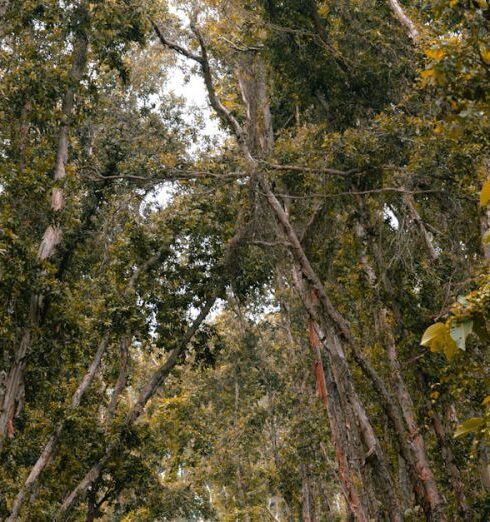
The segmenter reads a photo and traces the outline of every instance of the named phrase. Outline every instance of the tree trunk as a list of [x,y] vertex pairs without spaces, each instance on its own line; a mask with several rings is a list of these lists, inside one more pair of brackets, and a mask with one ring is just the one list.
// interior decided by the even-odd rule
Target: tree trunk
[[490,495],[490,460],[488,454],[488,447],[486,441],[482,440],[479,446],[479,451],[480,473],[481,483],[486,493]]
[[350,432],[351,439],[354,435],[353,428],[345,417],[343,409],[340,404],[341,395],[329,369],[328,390],[327,392],[327,380],[322,362],[321,343],[317,330],[317,326],[311,318],[309,324],[309,342],[315,357],[315,367],[317,378],[321,382],[320,386],[323,388],[321,398],[326,408],[329,419],[330,429],[338,467],[337,471],[346,501],[358,521],[368,521],[370,517],[368,513],[368,507],[363,500],[362,491],[359,487],[363,481],[359,465],[360,459],[358,452],[352,453],[359,448],[359,439],[355,443],[347,438]]
[[[208,315],[216,300],[216,295],[208,300],[201,310],[198,316],[184,334],[177,347],[173,349],[167,359],[152,375],[140,392],[137,400],[133,407],[128,413],[125,420],[118,429],[119,436],[132,425],[142,414],[146,405],[156,392],[164,383],[166,379],[174,367],[178,364],[188,345],[201,325]],[[106,465],[120,445],[120,436],[115,441],[109,444],[106,448],[104,454],[98,462],[92,466],[92,467],[78,484],[64,500],[59,510],[55,520],[60,521],[65,520],[68,513],[72,508],[77,500],[85,495],[94,482],[99,478]]]
[[[58,424],[42,451],[41,454],[32,468],[24,484],[15,498],[11,512],[5,522],[14,522],[18,517],[23,504],[26,497],[34,487],[43,471],[51,461],[65,425],[65,421],[63,418]],[[83,396],[93,380],[99,367],[108,344],[109,338],[107,334],[100,344],[92,362],[72,398],[69,410],[65,416],[70,412],[74,411],[79,405]]]
[[[379,338],[386,349],[391,378],[399,406],[408,430],[410,448],[407,444],[407,434],[402,422],[398,420],[392,423],[399,440],[399,446],[403,448],[402,455],[406,462],[416,495],[420,499],[428,515],[434,520],[442,520],[441,516],[443,503],[428,459],[424,441],[416,420],[415,408],[401,371],[400,365],[396,351],[396,345],[393,332],[388,320],[388,313],[381,303],[376,290],[377,275],[375,270],[369,261],[366,249],[368,234],[362,218],[367,210],[359,197],[361,219],[356,224],[356,233],[361,245],[360,261],[376,300],[374,315]],[[429,239],[426,230],[410,196],[406,201],[412,217],[425,232],[424,238]],[[375,257],[378,253],[377,259],[380,270],[382,267],[379,249],[375,246]],[[431,242],[429,243],[431,254],[436,255],[436,251]],[[421,498],[419,481],[423,485],[424,493],[423,498]],[[388,293],[392,293],[392,288],[390,284],[386,289]],[[398,416],[398,412],[389,413],[389,417]],[[416,471],[416,478],[413,472],[413,466]],[[396,302],[392,294],[392,302]]]
[[[81,27],[78,28],[73,50],[73,61],[69,79],[70,83],[63,100],[62,111],[62,121],[59,132],[56,162],[54,172],[55,187],[53,188],[51,202],[51,209],[56,217],[64,207],[63,194],[60,184],[66,176],[65,167],[68,157],[68,138],[74,106],[74,96],[86,67],[88,43],[84,25],[86,21],[86,8],[84,4],[80,9]],[[30,310],[26,325],[23,330],[18,348],[16,349],[9,373],[5,382],[5,390],[0,408],[0,451],[6,437],[14,437],[14,418],[21,406],[20,396],[22,391],[24,371],[27,357],[33,343],[34,331],[38,325],[44,300],[42,296],[32,295],[30,302]],[[59,222],[53,222],[47,228],[38,249],[37,259],[39,263],[48,260],[53,256],[56,246],[61,240],[61,228]]]
[[[310,318],[309,331],[310,344],[317,358],[321,358],[320,347],[323,342],[329,360],[328,371],[321,380],[326,383],[327,391],[322,398],[327,408],[338,466],[339,475],[347,503],[357,520],[369,520],[377,510],[376,501],[376,492],[372,490],[373,482],[365,473],[364,466],[369,463],[375,476],[374,485],[387,501],[390,520],[401,520],[401,511],[384,454],[364,408],[353,386],[349,368],[338,337],[320,328],[318,324]],[[304,288],[296,277],[297,288],[306,304],[310,316],[314,313],[314,301],[306,296]],[[317,365],[317,371],[323,370],[323,366]],[[358,490],[359,484],[363,484],[363,488]]]
[[[285,236],[289,242],[289,250],[293,257],[294,262],[309,286],[319,299],[320,307],[312,306],[309,311],[312,319],[318,324],[325,322],[328,328],[334,328],[339,335],[343,337],[352,348],[353,352],[357,351],[357,360],[361,358],[357,345],[346,322],[334,307],[327,295],[319,278],[313,269],[283,208],[273,193],[265,176],[260,170],[259,163],[254,157],[254,151],[250,149],[247,132],[220,101],[216,93],[205,42],[197,27],[191,22],[191,28],[197,38],[201,53],[197,55],[178,45],[167,40],[157,25],[153,24],[156,33],[162,44],[199,64],[212,108],[225,126],[229,127],[235,136],[248,168],[251,180],[257,183],[264,195]],[[373,453],[378,465],[372,467],[381,479],[381,484],[385,489],[390,506],[392,520],[401,520],[401,514],[395,494],[391,477],[386,467],[380,445],[378,443],[373,449]],[[352,387],[351,379],[346,362],[337,376],[342,376],[345,387]],[[367,520],[367,513],[360,504],[353,501],[352,505],[357,511],[357,518],[362,521]],[[267,113],[269,109],[267,100],[263,98],[260,104]],[[266,88],[255,91],[255,96],[266,93]],[[334,348],[327,345],[327,353],[332,357]],[[345,456],[341,456],[341,461],[345,461]],[[245,92],[244,100],[248,97]],[[309,297],[305,296],[304,303]],[[366,436],[368,431],[363,431]],[[357,418],[354,414],[352,419]],[[269,139],[265,141],[272,143]]]

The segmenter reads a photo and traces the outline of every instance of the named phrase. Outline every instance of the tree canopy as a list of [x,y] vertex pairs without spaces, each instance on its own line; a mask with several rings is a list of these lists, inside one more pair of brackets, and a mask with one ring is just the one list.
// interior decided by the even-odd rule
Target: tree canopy
[[[0,1],[0,521],[277,521],[484,521],[490,519],[490,281],[490,4],[485,0],[167,0],[48,0]],[[192,105],[184,94],[189,81],[204,90],[207,107]]]

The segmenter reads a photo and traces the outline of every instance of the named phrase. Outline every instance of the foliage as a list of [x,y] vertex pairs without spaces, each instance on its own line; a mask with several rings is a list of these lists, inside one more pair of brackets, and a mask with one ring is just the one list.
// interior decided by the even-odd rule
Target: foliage
[[[9,420],[5,434],[0,434],[0,518],[9,517],[16,497],[53,434],[59,435],[42,471],[23,499],[22,520],[55,520],[62,503],[95,464],[101,471],[66,515],[66,520],[352,520],[357,507],[345,485],[361,490],[372,519],[396,519],[384,488],[388,484],[407,519],[435,519],[422,482],[431,472],[447,520],[484,520],[488,517],[490,420],[489,369],[490,286],[488,272],[490,221],[489,7],[485,0],[399,3],[422,30],[415,44],[386,1],[231,1],[165,2],[149,1],[7,2],[1,19],[0,176],[0,414]],[[202,74],[220,124],[220,136],[206,141],[204,115],[171,89],[178,67],[191,79]],[[63,235],[52,256],[42,261],[37,253],[45,231],[58,226]],[[105,338],[107,349],[78,407],[72,401]],[[77,37],[88,41],[87,65],[78,83],[72,73]],[[10,375],[17,366],[22,369],[13,412],[2,409]],[[64,179],[53,178],[64,130],[69,140]],[[141,406],[140,399],[165,365],[170,366]],[[66,204],[57,212],[51,204],[55,190],[62,190]],[[270,110],[273,145],[264,147]],[[196,323],[209,302],[216,303],[204,321]],[[24,339],[30,340],[26,356],[19,356]],[[320,286],[328,299],[314,303]],[[75,103],[71,115],[65,110],[70,95]],[[370,427],[377,446],[365,442]],[[382,459],[388,474],[379,480]],[[244,137],[231,134],[245,128]]]

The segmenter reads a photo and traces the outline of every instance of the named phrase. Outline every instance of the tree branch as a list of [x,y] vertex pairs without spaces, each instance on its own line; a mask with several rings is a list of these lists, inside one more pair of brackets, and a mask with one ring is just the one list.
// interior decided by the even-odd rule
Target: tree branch
[[303,172],[320,173],[324,173],[333,175],[346,176],[354,174],[360,174],[364,172],[364,171],[357,169],[350,169],[346,171],[331,168],[321,167],[310,167],[298,165],[282,165],[270,162],[264,161],[260,161],[264,165],[275,170],[282,170]]
[[200,64],[202,64],[202,57],[198,55],[193,53],[187,49],[180,45],[167,39],[162,32],[158,25],[150,18],[150,22],[157,36],[164,47],[167,47],[175,51],[179,54]]
[[419,38],[419,33],[414,23],[406,14],[398,1],[399,0],[387,0],[393,12],[395,17],[397,18],[401,25],[403,25],[407,31],[409,37],[416,43]]
[[235,136],[243,152],[249,161],[255,162],[251,155],[247,145],[247,136],[245,131],[233,115],[226,108],[217,97],[212,76],[207,48],[203,37],[193,20],[191,23],[191,29],[198,40],[201,51],[201,68],[210,103],[224,126],[230,128]]

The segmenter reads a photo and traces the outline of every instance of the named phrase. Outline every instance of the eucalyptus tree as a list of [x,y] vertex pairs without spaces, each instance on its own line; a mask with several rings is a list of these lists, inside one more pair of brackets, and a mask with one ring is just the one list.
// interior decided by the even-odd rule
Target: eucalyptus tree
[[[410,479],[418,502],[422,505],[428,517],[444,520],[442,497],[417,423],[415,406],[400,368],[395,343],[395,335],[404,335],[413,319],[408,313],[403,317],[393,281],[387,273],[383,255],[383,246],[369,237],[365,219],[372,223],[369,213],[374,210],[378,223],[389,224],[384,217],[386,212],[391,212],[397,223],[409,222],[415,238],[422,241],[423,249],[420,253],[438,263],[440,271],[447,269],[465,273],[466,267],[451,262],[451,256],[461,256],[461,241],[450,244],[445,252],[432,237],[430,226],[423,217],[414,198],[415,194],[448,193],[448,189],[437,182],[437,169],[453,168],[452,161],[466,161],[466,168],[471,170],[473,163],[470,158],[456,158],[448,143],[439,143],[439,152],[446,156],[443,164],[430,163],[431,156],[426,156],[426,165],[435,170],[435,181],[413,177],[421,165],[420,151],[427,153],[431,141],[423,121],[412,120],[409,132],[425,133],[425,141],[416,139],[417,147],[413,150],[398,141],[405,130],[401,121],[409,117],[410,111],[419,111],[422,115],[427,109],[426,100],[416,90],[415,64],[422,62],[422,56],[411,46],[418,37],[413,30],[414,25],[397,4],[396,14],[402,14],[404,22],[396,31],[387,19],[388,5],[376,10],[373,6],[356,6],[356,12],[362,12],[363,16],[352,15],[351,10],[312,4],[295,6],[271,2],[266,4],[266,11],[275,21],[283,14],[288,26],[254,20],[258,27],[290,36],[291,46],[285,46],[282,40],[278,47],[278,58],[268,63],[273,69],[278,63],[279,89],[290,88],[284,104],[272,85],[271,103],[273,108],[275,103],[282,109],[293,102],[296,106],[290,111],[291,117],[283,119],[283,126],[289,131],[272,151],[272,123],[275,113],[268,117],[268,101],[265,96],[263,68],[251,59],[243,58],[240,53],[258,54],[265,47],[263,42],[251,43],[250,17],[245,24],[241,43],[230,42],[228,53],[221,43],[215,43],[211,35],[223,26],[246,18],[247,4],[241,12],[242,17],[228,13],[224,19],[211,15],[206,27],[211,33],[204,34],[197,17],[190,23],[190,39],[195,38],[201,52],[196,53],[167,34],[155,23],[155,29],[163,45],[197,63],[207,87],[211,105],[223,123],[235,136],[251,181],[261,191],[278,223],[300,277],[295,280],[320,340],[327,339],[327,350],[338,343],[334,337],[328,338],[324,330],[335,332],[350,349],[353,359],[373,385],[395,434],[395,445],[409,468]],[[356,231],[359,253],[354,259],[354,269],[361,263],[371,286],[377,285],[378,276],[384,287],[381,295],[374,296],[376,313],[374,318],[382,344],[386,344],[388,362],[393,376],[392,383],[387,385],[379,372],[387,372],[381,360],[373,365],[362,345],[368,341],[359,329],[350,326],[348,316],[358,322],[363,314],[348,309],[342,294],[337,294],[342,272],[349,278],[345,265],[337,274],[335,268],[335,248],[350,236],[349,227]],[[331,223],[342,231],[333,248],[331,262],[320,244],[310,253],[311,245],[302,246],[299,232],[291,224],[295,219],[295,210],[299,207],[302,216],[306,215],[305,190],[301,184],[304,178],[308,179],[308,189],[317,188],[316,196],[321,200],[326,188],[335,192],[341,187],[340,196],[352,196],[354,204],[351,211],[343,202],[342,207],[347,227],[343,227],[335,206],[318,203],[310,214],[311,218],[303,227],[313,225],[329,209],[338,222]],[[297,82],[288,84],[290,68],[304,72],[292,58],[296,42],[302,39],[303,46],[298,46],[298,56],[311,62],[318,66],[321,62],[315,54],[304,50],[309,45],[322,45],[332,66],[344,72],[343,78],[353,111],[350,123],[345,101],[334,91],[311,91],[311,86],[316,86],[314,72],[302,76],[300,84],[305,90],[297,91]],[[360,428],[359,439],[366,443],[369,455],[374,454],[377,461],[372,470],[386,477],[387,461],[376,440],[376,435],[355,395],[351,381],[347,380],[343,384],[343,394],[352,397]],[[340,463],[346,494],[357,517],[363,519],[376,502],[369,506],[369,479],[365,479],[363,493],[356,491],[351,479],[356,473],[361,477],[363,472],[348,467],[359,458],[352,456]],[[375,50],[373,41],[367,41],[369,33],[360,31],[359,48],[363,47],[363,63],[356,64],[354,55],[348,55],[354,47],[351,31],[346,49],[340,47],[339,30],[343,24],[352,28],[359,24],[371,22],[376,15],[376,33],[387,52],[385,57]],[[298,158],[305,159],[305,144],[310,154],[308,160],[315,156],[315,138],[319,150],[327,151],[336,168],[298,165],[291,161],[291,136],[299,135]],[[311,114],[311,104],[302,112],[298,102],[303,100],[305,91],[310,101],[315,96],[320,106],[329,111],[329,102],[340,103],[343,120],[323,124],[316,113]],[[237,97],[232,94],[232,77],[222,76],[222,69],[213,77],[211,51],[215,60],[236,69],[239,87],[247,109],[240,111],[236,104]],[[427,292],[423,285],[431,287],[433,282],[421,277],[420,269],[408,270],[403,265],[398,273],[405,277],[411,293]],[[459,223],[463,230],[472,211],[469,205],[461,207],[458,193],[453,191],[449,203],[452,207],[451,224]],[[380,95],[379,104],[361,117],[355,115],[363,103],[372,103],[375,98],[370,89]],[[322,168],[328,175],[339,177],[339,183],[323,183],[319,187],[314,176],[322,173]],[[276,172],[274,184],[280,187],[283,202],[274,193],[263,171]],[[322,280],[330,281],[329,290],[347,317],[340,313],[325,290]],[[467,504],[460,490],[457,502],[461,515],[466,516]],[[270,158],[276,152],[289,153],[288,164]],[[397,499],[393,498],[389,511],[391,517],[398,517]],[[224,83],[224,98],[220,100],[214,82]],[[398,322],[399,334],[391,329],[389,314]],[[371,80],[373,71],[386,79],[386,84]],[[372,48],[372,59],[363,75],[365,59]],[[339,264],[347,261],[345,248],[340,250]],[[393,64],[389,52],[405,57]],[[398,234],[397,226],[387,226],[387,234]],[[440,295],[436,292],[429,308],[436,307]],[[351,86],[359,84],[359,96],[353,97]],[[381,275],[376,275],[374,267],[368,256],[373,256]],[[327,75],[326,81],[334,83],[340,75]],[[337,445],[341,448],[342,426],[340,421]],[[277,176],[277,171],[291,172],[290,178]],[[384,293],[388,297],[389,310],[383,307]],[[350,280],[345,278],[344,289],[353,288]],[[298,24],[291,28],[291,20],[296,21],[292,13],[297,13]],[[471,240],[463,248],[475,249],[475,243]],[[308,285],[313,285],[314,297],[308,296]],[[384,35],[378,28],[384,22],[387,31]],[[352,444],[344,443],[344,448],[352,453]],[[405,31],[408,26],[412,41],[407,40]],[[397,74],[392,74],[393,65],[400,66]],[[455,474],[454,483],[460,488],[460,479]],[[319,315],[318,305],[330,322]],[[326,32],[327,23],[331,23],[332,33]],[[378,147],[385,147],[386,154],[380,154]],[[378,198],[361,196],[380,193]],[[317,237],[311,235],[310,241],[313,245]],[[399,104],[396,110],[391,109],[394,103]],[[388,390],[392,384],[397,393]],[[302,284],[301,277],[306,279],[306,286]],[[405,262],[404,257],[399,255],[400,262]],[[304,24],[312,25],[306,31]],[[293,178],[295,172],[303,173]],[[429,196],[422,196],[429,203]],[[369,209],[365,200],[374,208]],[[372,492],[373,499],[379,492]],[[367,317],[368,324],[374,319]],[[327,271],[322,273],[322,264]]]
[[[5,515],[46,519],[121,517],[147,520],[216,518],[331,520],[335,516],[359,520],[469,520],[486,517],[485,497],[476,470],[488,490],[488,394],[478,383],[486,383],[488,202],[488,6],[486,2],[299,1],[203,1],[178,3],[183,18],[159,3],[7,4],[2,25],[3,115],[15,125],[2,125],[2,331],[5,342],[2,407]],[[224,135],[221,145],[188,147],[200,135],[182,112],[178,98],[163,94],[168,66],[178,56],[201,78]],[[153,207],[148,198],[165,181],[174,191],[165,208]],[[451,440],[457,426],[457,437],[474,432],[478,458],[467,463],[468,439]],[[218,298],[226,304],[212,325],[205,320]],[[253,317],[242,311],[272,303],[278,308]],[[345,500],[331,508],[340,492]]]

